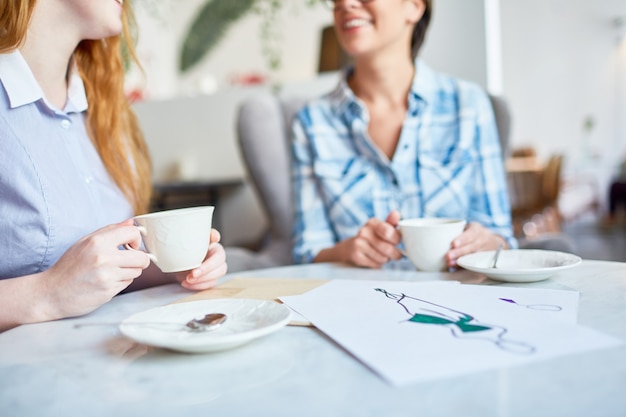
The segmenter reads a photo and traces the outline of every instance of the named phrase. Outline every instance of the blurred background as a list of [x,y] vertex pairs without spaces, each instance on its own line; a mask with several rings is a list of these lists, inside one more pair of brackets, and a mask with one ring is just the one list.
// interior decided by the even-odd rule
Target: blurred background
[[[626,260],[626,218],[623,204],[626,199],[626,6],[624,0],[434,0],[434,15],[421,56],[433,68],[478,83],[492,95],[504,99],[510,122],[505,155],[517,237],[530,240],[561,233],[573,242],[576,253],[588,259]],[[335,87],[344,58],[338,49],[331,29],[333,14],[317,0],[133,0],[139,25],[138,54],[144,70],[129,68],[127,90],[134,102],[154,160],[155,192],[154,209],[205,203],[216,204],[216,225],[222,230],[224,244],[254,248],[260,244],[271,220],[262,208],[239,149],[236,126],[240,105],[256,95],[270,93],[282,97],[319,95]]]

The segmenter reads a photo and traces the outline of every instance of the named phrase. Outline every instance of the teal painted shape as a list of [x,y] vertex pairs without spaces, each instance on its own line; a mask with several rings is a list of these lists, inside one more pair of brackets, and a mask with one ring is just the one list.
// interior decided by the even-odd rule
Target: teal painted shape
[[447,319],[441,317],[423,314],[414,314],[409,320],[409,321],[418,323],[440,325],[454,325],[458,327],[462,332],[473,332],[489,330],[492,328],[487,326],[469,323],[473,319],[471,316],[465,315],[458,321]]
[[455,324],[455,322],[451,320],[435,316],[422,314],[414,314],[409,320],[409,321],[418,323],[429,324],[444,325]]

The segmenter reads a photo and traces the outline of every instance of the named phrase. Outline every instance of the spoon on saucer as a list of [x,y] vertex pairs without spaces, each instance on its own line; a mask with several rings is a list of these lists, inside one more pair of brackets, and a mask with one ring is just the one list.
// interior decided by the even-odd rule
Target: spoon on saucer
[[194,318],[186,323],[185,326],[193,331],[197,331],[200,332],[213,330],[222,325],[226,321],[227,317],[224,313],[210,313],[199,319]]
[[[192,332],[206,332],[215,330],[223,324],[227,319],[227,315],[222,313],[209,313],[200,318],[194,318],[183,324],[171,322],[133,322],[123,323],[123,325],[136,326],[144,326],[153,327],[162,330],[171,330],[175,331],[186,330]],[[80,323],[74,324],[74,328],[78,328],[90,326],[99,326],[114,325],[118,327],[119,323],[106,323],[96,322],[94,323]]]
[[503,245],[504,244],[500,243],[496,252],[493,259],[490,267],[493,268],[497,268],[497,262],[501,251],[503,247]]

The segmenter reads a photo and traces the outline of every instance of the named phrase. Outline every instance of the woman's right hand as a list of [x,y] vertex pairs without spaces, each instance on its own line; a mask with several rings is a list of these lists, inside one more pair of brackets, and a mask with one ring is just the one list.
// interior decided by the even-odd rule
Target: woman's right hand
[[39,321],[82,315],[90,312],[107,302],[124,289],[151,263],[148,255],[142,251],[122,250],[118,249],[125,243],[137,249],[141,244],[141,237],[137,228],[133,226],[132,220],[104,227],[82,238],[67,250],[57,262],[40,276],[44,315],[48,316]]
[[322,250],[315,258],[315,262],[330,262],[335,261],[346,262],[360,267],[379,268],[391,260],[398,260],[402,258],[402,254],[397,247],[401,240],[401,236],[397,228],[398,223],[400,220],[400,213],[394,210],[390,213],[385,221],[375,218],[369,219],[367,223],[360,229],[356,236],[339,242],[331,248]]

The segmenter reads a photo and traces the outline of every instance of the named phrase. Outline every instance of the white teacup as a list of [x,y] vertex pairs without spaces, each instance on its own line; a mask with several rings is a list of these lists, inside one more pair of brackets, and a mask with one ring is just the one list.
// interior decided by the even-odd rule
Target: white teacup
[[447,270],[447,264],[445,260],[446,253],[450,250],[452,241],[463,232],[466,222],[465,220],[448,218],[415,218],[400,220],[399,226],[404,244],[406,255],[418,270],[433,272]]
[[190,270],[201,265],[208,251],[214,206],[201,206],[199,207],[183,208],[145,214],[133,218],[142,236],[146,252],[153,262],[164,272],[174,272]]

